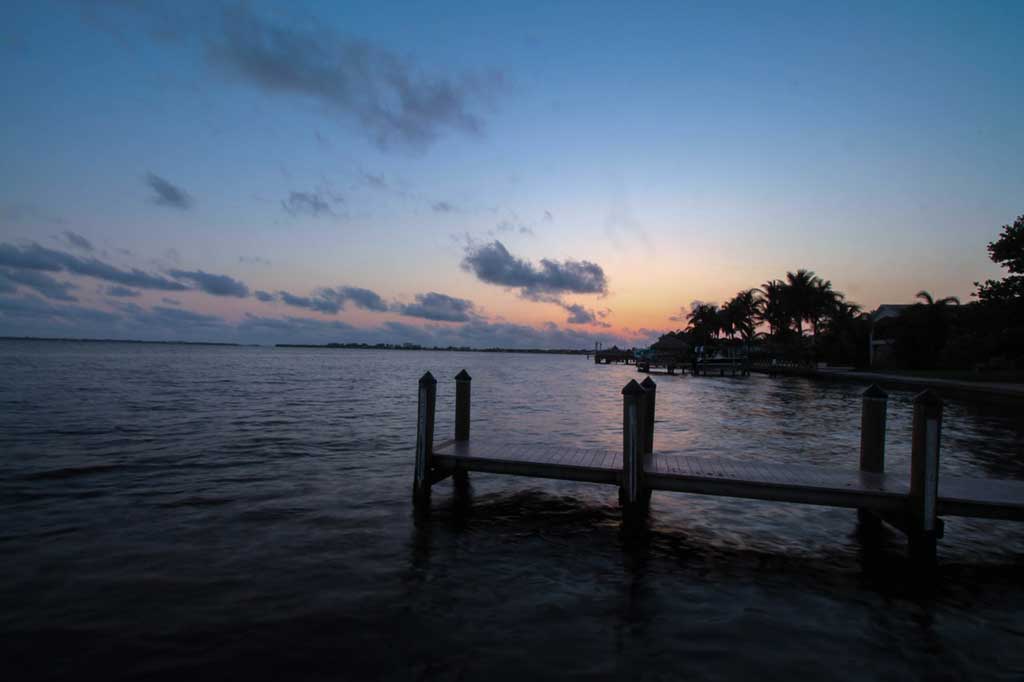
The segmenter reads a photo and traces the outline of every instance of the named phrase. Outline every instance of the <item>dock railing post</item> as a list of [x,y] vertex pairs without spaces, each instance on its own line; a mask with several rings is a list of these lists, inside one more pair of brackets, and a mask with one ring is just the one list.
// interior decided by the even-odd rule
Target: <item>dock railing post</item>
[[[884,458],[886,434],[887,408],[887,393],[873,383],[862,395],[861,435],[859,468],[861,472],[873,474],[884,474]],[[880,517],[866,509],[858,509],[858,521],[864,529],[876,529],[880,527]]]
[[644,438],[645,402],[645,391],[635,380],[631,380],[622,390],[623,400],[623,463],[622,484],[620,490],[620,499],[626,512],[630,513],[640,510],[644,505],[643,457],[645,446]]
[[912,453],[909,504],[909,547],[911,560],[923,566],[935,565],[936,557],[936,543],[940,530],[937,509],[940,440],[943,403],[940,397],[930,388],[915,396],[913,403]]
[[[456,385],[455,408],[455,441],[464,442],[469,440],[470,434],[471,394],[471,377],[466,370],[462,369],[455,377]],[[468,472],[460,468],[453,471],[453,479],[456,486],[465,485],[468,481]]]
[[431,484],[431,462],[433,451],[434,425],[436,402],[436,388],[437,382],[428,370],[419,380],[417,423],[416,455],[413,491],[414,504],[419,506],[429,503]]

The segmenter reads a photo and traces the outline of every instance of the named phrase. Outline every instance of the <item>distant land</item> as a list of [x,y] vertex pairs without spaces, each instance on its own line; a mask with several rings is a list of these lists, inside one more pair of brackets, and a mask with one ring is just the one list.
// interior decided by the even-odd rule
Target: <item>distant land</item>
[[77,338],[53,337],[27,337],[0,336],[0,341],[32,341],[57,342],[104,343],[147,344],[170,345],[222,346],[240,347],[257,345],[226,342],[176,341],[172,340],[164,341],[117,339]]
[[[547,354],[584,355],[594,352],[586,349],[547,349],[489,348],[474,348],[465,346],[427,347],[412,343],[392,344],[380,343],[376,344],[356,343],[300,344],[289,344],[279,343],[272,346],[279,348],[357,349],[366,350],[435,351]],[[0,336],[0,341],[66,342],[85,343],[107,343],[208,346],[243,347],[268,347],[261,344],[245,344],[225,342],[177,341],[172,340],[164,341],[90,338],[11,336]]]
[[288,348],[354,349],[369,350],[433,351],[483,352],[496,353],[517,353],[550,354],[584,355],[593,352],[585,349],[526,349],[493,347],[489,348],[474,348],[465,346],[427,347],[410,343],[396,344],[336,343],[326,344],[275,344],[275,347]]

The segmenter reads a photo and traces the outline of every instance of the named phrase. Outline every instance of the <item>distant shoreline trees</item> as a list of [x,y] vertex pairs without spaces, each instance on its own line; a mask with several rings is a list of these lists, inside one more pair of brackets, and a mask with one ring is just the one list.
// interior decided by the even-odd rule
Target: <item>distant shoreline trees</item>
[[961,369],[994,366],[1024,369],[1024,214],[1011,225],[1004,225],[998,238],[987,246],[990,258],[1009,272],[1003,279],[975,283],[977,300],[963,304],[954,296],[937,298],[924,289],[916,293],[917,303],[906,306],[898,316],[886,319],[873,326],[870,316],[813,270],[803,269],[787,272],[784,278],[767,280],[758,288],[743,290],[721,305],[697,302],[689,312],[686,329],[668,333],[697,346],[743,346],[751,353],[809,363],[825,360],[833,364],[868,365],[870,338],[880,333],[888,348],[887,366],[912,369],[950,368]]

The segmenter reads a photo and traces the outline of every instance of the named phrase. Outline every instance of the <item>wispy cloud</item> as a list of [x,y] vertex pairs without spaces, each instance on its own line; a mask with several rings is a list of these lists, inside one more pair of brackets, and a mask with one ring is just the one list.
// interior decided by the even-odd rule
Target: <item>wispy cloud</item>
[[165,179],[149,171],[145,177],[146,184],[153,190],[154,194],[151,198],[152,203],[162,206],[183,210],[190,208],[193,203],[191,198],[184,190]]
[[318,217],[322,215],[334,215],[334,212],[327,200],[318,192],[298,192],[294,191],[289,193],[289,197],[282,201],[282,206],[291,216],[302,215],[309,215],[314,217]]
[[76,288],[74,284],[66,281],[62,282],[42,272],[35,270],[27,270],[9,269],[0,271],[0,279],[9,283],[10,287],[3,287],[9,290],[15,285],[31,289],[41,294],[48,299],[62,301],[77,301],[76,297],[68,293]]
[[[337,287],[322,287],[316,290],[309,296],[299,296],[286,291],[278,291],[277,298],[287,305],[316,311],[327,314],[336,314],[344,308],[350,302],[358,307],[372,311],[382,312],[388,310],[387,304],[377,293],[365,288],[346,286]],[[273,299],[273,295],[269,298],[259,298],[265,301]],[[267,292],[258,292],[265,295],[270,296]]]
[[217,296],[226,296],[243,298],[249,296],[249,289],[244,283],[229,276],[209,273],[199,270],[192,271],[178,270],[172,270],[168,273],[173,277],[193,283],[195,287],[206,293]]
[[140,296],[141,292],[137,290],[117,285],[113,285],[106,288],[104,293],[109,296],[120,298],[131,298]]
[[189,287],[181,283],[158,275],[153,275],[137,269],[124,270],[93,258],[83,258],[64,252],[46,248],[34,243],[25,247],[20,247],[6,243],[0,243],[0,265],[11,268],[55,272],[63,271],[126,286],[171,291],[183,291]]
[[91,242],[83,236],[70,230],[66,230],[62,233],[64,239],[68,245],[79,250],[89,252],[95,251]]
[[454,211],[455,207],[450,203],[446,201],[438,201],[433,203],[431,207],[434,212],[443,213],[448,213]]
[[420,147],[433,141],[442,131],[453,130],[475,134],[483,129],[483,120],[472,109],[472,105],[489,99],[502,83],[501,74],[465,75],[456,78],[423,73],[413,61],[362,41],[351,39],[322,24],[292,25],[273,23],[241,4],[225,11],[221,31],[211,34],[207,46],[208,59],[226,75],[274,94],[299,96],[316,100],[338,113],[357,122],[378,146],[386,148],[396,144]]

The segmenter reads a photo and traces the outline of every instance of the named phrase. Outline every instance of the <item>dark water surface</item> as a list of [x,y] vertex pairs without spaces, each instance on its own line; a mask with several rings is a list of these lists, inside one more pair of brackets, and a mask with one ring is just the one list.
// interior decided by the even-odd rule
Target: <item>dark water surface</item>
[[[0,352],[0,678],[291,679],[800,679],[1023,679],[1024,675],[1024,524],[948,518],[934,586],[908,573],[902,536],[890,534],[880,548],[859,542],[852,510],[655,493],[647,533],[623,535],[614,487],[473,474],[470,503],[453,498],[449,480],[436,486],[430,517],[417,521],[410,506],[417,378],[428,368],[439,378],[437,434],[445,438],[452,431],[454,375],[464,366],[473,377],[473,431],[504,435],[509,441],[621,447],[621,386],[637,375],[631,367],[597,367],[580,357],[445,353],[4,342]],[[861,386],[755,376],[747,379],[660,377],[655,447],[658,451],[856,468]],[[944,418],[942,473],[1024,479],[1024,436],[1018,411],[948,401]],[[887,468],[909,468],[911,393],[893,393],[890,402]]]

